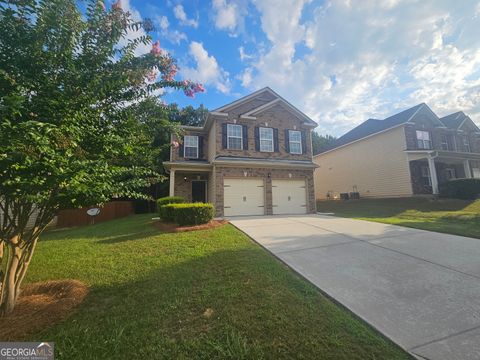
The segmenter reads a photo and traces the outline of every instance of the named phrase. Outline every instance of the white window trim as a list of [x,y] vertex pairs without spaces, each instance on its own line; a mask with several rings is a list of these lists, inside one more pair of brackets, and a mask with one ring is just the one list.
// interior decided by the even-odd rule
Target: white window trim
[[[421,177],[424,178],[428,179],[428,186],[432,186],[432,182],[430,170],[428,166],[422,166],[421,169]],[[426,173],[424,176],[423,169],[426,169]]]
[[465,152],[471,152],[470,142],[469,141],[468,137],[464,135],[462,139],[464,150],[465,148]]
[[[450,149],[448,138],[448,135],[442,135],[441,138],[441,144],[442,150],[449,151]],[[445,146],[447,148],[444,148],[444,144]],[[444,140],[445,138],[445,142]]]
[[[227,149],[232,150],[243,150],[243,126],[238,124],[227,124]],[[240,127],[240,136],[235,136],[229,135],[229,133],[228,128],[232,126],[233,127]],[[238,149],[235,148],[235,149],[230,146],[230,138],[240,139],[240,148]]]
[[[184,137],[184,142],[183,146],[184,154],[183,154],[185,158],[193,158],[198,159],[199,155],[199,140],[198,136],[191,135],[187,135],[185,136]],[[187,147],[190,148],[195,148],[196,150],[196,156],[188,156],[186,155],[186,151]],[[187,143],[186,139],[187,137],[190,138],[196,138],[196,146],[190,146],[192,145],[187,146],[186,143]]]
[[[427,149],[432,149],[432,145],[430,132],[423,130],[416,130],[417,147],[421,149],[424,149],[429,150]],[[427,134],[428,139],[419,138],[419,136],[420,132],[422,135]],[[423,145],[419,146],[419,144],[420,143]]]
[[[301,154],[303,153],[302,148],[302,138],[301,131],[297,130],[288,130],[289,132],[289,149],[291,154]],[[292,149],[292,143],[298,144],[300,145],[299,147],[300,151],[298,152],[293,152]],[[295,133],[299,133],[299,141],[292,140],[292,138],[291,133]]]
[[[274,152],[274,132],[273,128],[263,127],[259,127],[259,144],[260,152]],[[269,141],[271,144],[271,150],[262,150],[262,141],[267,142],[265,141]],[[271,138],[262,138],[262,129],[266,130],[270,130],[271,136]]]

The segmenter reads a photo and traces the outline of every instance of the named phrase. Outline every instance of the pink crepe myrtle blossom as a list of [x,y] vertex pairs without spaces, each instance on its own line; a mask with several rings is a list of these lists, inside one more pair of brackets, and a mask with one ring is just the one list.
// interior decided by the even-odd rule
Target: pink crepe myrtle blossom
[[164,81],[173,81],[176,74],[178,70],[177,66],[174,64],[172,64],[168,69],[166,72],[162,77]]
[[151,54],[152,54],[157,57],[161,55],[162,51],[160,47],[160,43],[157,39],[152,45]]
[[186,80],[183,83],[184,87],[185,85],[186,87],[184,90],[184,94],[189,97],[195,97],[195,94],[199,92],[204,92],[205,90],[203,85],[198,83],[194,83],[190,81]]
[[147,80],[150,82],[152,82],[156,80],[158,74],[158,70],[156,68],[152,68],[147,74]]
[[180,146],[178,142],[176,141],[172,141],[171,144],[174,149],[176,149]]
[[121,0],[117,0],[116,2],[112,4],[112,9],[122,10],[122,7]]

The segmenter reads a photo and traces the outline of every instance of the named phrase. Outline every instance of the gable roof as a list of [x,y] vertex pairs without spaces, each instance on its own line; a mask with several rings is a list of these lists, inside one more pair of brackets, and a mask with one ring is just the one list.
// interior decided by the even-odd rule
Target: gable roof
[[413,107],[391,116],[383,120],[373,119],[369,119],[362,123],[339,138],[328,147],[321,152],[323,153],[369,136],[408,122],[421,108],[428,105],[422,103]]
[[447,127],[452,129],[456,129],[460,127],[460,126],[463,122],[466,116],[462,111],[461,111],[454,113],[441,118],[440,119],[445,125]]
[[265,87],[261,89],[256,91],[233,102],[216,109],[213,112],[214,114],[223,113],[227,114],[229,109],[236,107],[241,104],[255,98],[262,93],[266,92],[274,96],[274,99],[254,109],[250,110],[246,113],[241,115],[247,118],[249,117],[253,117],[254,114],[259,113],[277,104],[283,104],[286,108],[290,110],[299,117],[305,121],[305,125],[307,125],[315,127],[319,125],[309,117],[278,94],[269,87]]

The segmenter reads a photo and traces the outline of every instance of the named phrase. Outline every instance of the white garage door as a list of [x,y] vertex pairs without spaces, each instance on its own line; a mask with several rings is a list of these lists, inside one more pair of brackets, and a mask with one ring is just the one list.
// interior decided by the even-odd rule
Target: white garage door
[[263,179],[256,179],[252,178],[248,179],[240,179],[224,178],[224,216],[249,215],[264,215],[264,183]]
[[274,214],[304,214],[307,212],[306,201],[306,184],[304,180],[272,180],[273,213]]

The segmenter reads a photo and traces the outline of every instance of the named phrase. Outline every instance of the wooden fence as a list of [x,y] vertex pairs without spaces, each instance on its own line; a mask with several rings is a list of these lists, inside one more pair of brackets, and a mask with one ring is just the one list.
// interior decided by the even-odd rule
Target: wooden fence
[[87,210],[94,207],[94,206],[77,209],[68,209],[59,211],[57,218],[57,227],[62,227],[85,226],[93,223],[97,223],[128,216],[134,214],[134,209],[132,201],[113,201],[107,203],[100,209],[100,213],[92,219],[92,217],[87,214]]

